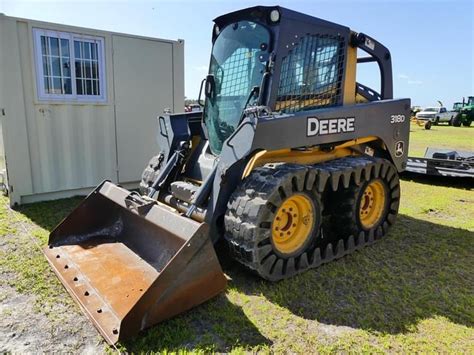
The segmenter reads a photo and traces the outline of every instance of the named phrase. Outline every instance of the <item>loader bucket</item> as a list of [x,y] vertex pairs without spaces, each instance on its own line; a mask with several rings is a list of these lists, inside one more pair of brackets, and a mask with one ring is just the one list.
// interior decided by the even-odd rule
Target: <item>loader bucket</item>
[[167,206],[154,204],[144,213],[140,214],[126,205],[126,199],[130,192],[109,182],[103,182],[67,217],[52,232],[44,253],[55,272],[67,290],[79,304],[109,344],[132,337],[141,330],[187,310],[215,296],[225,288],[226,281],[208,234],[208,225],[182,216]]

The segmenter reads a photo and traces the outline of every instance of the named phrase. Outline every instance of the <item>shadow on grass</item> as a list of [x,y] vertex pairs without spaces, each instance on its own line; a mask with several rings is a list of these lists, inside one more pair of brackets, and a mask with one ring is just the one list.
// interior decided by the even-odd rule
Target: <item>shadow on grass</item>
[[443,226],[405,216],[399,216],[397,223],[386,238],[365,249],[352,255],[279,283],[260,282],[249,278],[242,269],[235,265],[226,271],[231,275],[236,288],[247,294],[262,294],[272,302],[288,309],[294,314],[306,319],[312,319],[325,324],[338,325],[393,334],[406,332],[420,320],[437,316],[445,317],[453,322],[474,327],[474,233],[465,230]]
[[78,196],[70,198],[22,205],[14,208],[17,211],[23,214],[34,222],[34,223],[50,232],[67,216],[83,201],[85,197]]
[[264,337],[256,327],[247,317],[240,307],[230,302],[225,295],[222,294],[192,310],[170,320],[164,322],[143,332],[136,338],[126,342],[120,345],[128,352],[161,352],[168,351],[175,352],[186,349],[194,351],[202,350],[206,352],[227,352],[236,347],[241,347],[245,350],[257,349],[271,346],[271,341]]
[[405,171],[400,176],[402,180],[411,181],[427,185],[431,185],[447,187],[451,187],[461,189],[470,190],[474,189],[474,179],[467,177],[455,177],[433,176],[429,175],[410,172]]
[[[402,215],[387,237],[381,241],[352,255],[289,279],[276,283],[266,282],[251,274],[238,264],[228,261],[224,261],[224,271],[232,277],[231,285],[235,291],[248,295],[264,296],[268,300],[289,310],[297,316],[327,324],[344,326],[385,333],[396,334],[408,331],[421,320],[438,316],[445,317],[458,324],[474,327],[474,232],[440,225]],[[175,350],[186,348],[223,352],[237,346],[263,348],[272,344],[260,332],[239,306],[231,303],[225,295],[221,295],[207,303],[147,331],[132,341],[122,344],[125,351],[133,352]],[[18,209],[41,227],[50,230],[80,202],[81,198],[70,199],[24,206]]]

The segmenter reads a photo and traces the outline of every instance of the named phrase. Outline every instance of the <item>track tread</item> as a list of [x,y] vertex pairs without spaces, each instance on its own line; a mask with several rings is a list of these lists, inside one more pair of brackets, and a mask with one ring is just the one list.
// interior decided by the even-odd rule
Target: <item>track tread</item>
[[[234,193],[228,204],[228,210],[224,219],[226,232],[225,236],[232,256],[238,261],[264,278],[273,281],[284,279],[342,257],[373,243],[384,236],[395,221],[398,210],[400,194],[398,174],[392,164],[385,159],[364,156],[362,157],[347,157],[311,166],[278,163],[256,168]],[[272,217],[276,208],[291,191],[313,190],[322,193],[328,189],[341,194],[342,202],[338,201],[338,211],[344,211],[337,215],[338,221],[337,225],[344,225],[345,220],[353,217],[349,206],[355,203],[348,197],[353,194],[353,190],[361,187],[365,181],[380,177],[387,181],[392,199],[386,219],[382,225],[366,232],[351,233],[332,240],[322,248],[313,246],[298,256],[284,259],[275,254],[270,242]],[[294,177],[288,181],[288,176]]]

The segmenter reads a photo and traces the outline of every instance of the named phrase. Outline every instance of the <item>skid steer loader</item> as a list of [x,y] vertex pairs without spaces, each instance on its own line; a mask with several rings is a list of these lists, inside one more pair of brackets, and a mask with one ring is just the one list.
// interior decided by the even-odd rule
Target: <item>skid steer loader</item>
[[[107,181],[103,182],[66,218],[52,231],[45,254],[61,281],[110,344],[132,336],[144,329],[204,302],[224,290],[226,281],[213,246],[220,240],[226,243],[230,256],[266,280],[275,281],[290,277],[352,252],[384,236],[396,218],[400,197],[398,173],[404,169],[407,160],[410,108],[410,99],[393,100],[391,59],[390,52],[375,39],[346,27],[283,8],[258,6],[230,13],[215,19],[212,37],[213,45],[208,75],[201,84],[203,111],[159,116],[159,151],[144,170],[139,193],[128,191]],[[376,62],[380,70],[380,93],[356,81],[356,66],[367,62]]]

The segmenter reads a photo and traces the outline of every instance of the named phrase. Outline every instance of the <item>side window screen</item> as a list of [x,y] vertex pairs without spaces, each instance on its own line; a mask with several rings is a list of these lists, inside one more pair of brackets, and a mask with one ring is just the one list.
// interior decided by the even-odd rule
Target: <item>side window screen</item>
[[341,85],[343,74],[344,48],[344,40],[336,37],[325,35],[309,35],[302,38],[300,42],[282,61],[282,66],[275,110],[288,113],[336,105],[341,99]]

